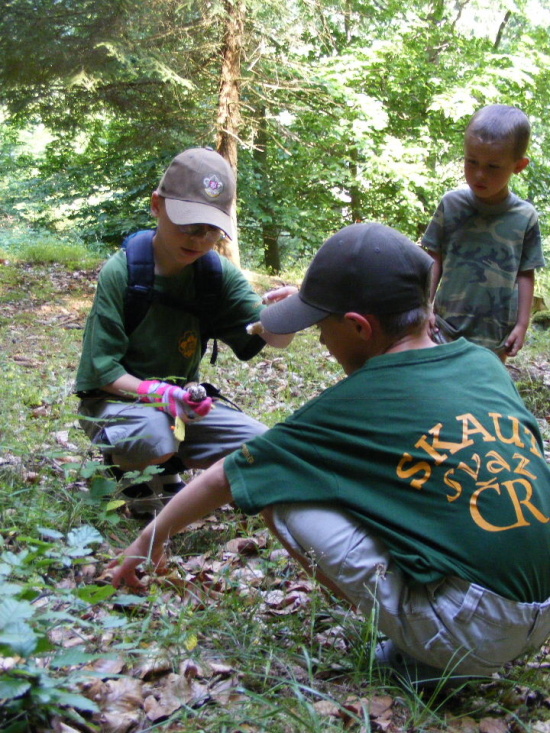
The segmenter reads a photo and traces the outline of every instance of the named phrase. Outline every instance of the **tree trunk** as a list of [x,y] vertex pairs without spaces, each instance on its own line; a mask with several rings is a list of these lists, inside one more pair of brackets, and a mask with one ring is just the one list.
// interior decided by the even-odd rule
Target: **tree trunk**
[[504,31],[512,15],[511,11],[507,11],[502,22],[499,27],[493,48],[493,52],[498,51],[502,38]]
[[263,106],[259,111],[259,126],[253,155],[257,166],[257,171],[261,177],[261,196],[259,202],[260,207],[264,213],[261,222],[264,257],[264,263],[268,272],[278,274],[281,269],[280,256],[278,240],[279,230],[275,223],[273,209],[271,205],[272,198],[270,181],[268,176],[267,149],[266,110]]
[[350,150],[350,164],[349,168],[351,181],[348,193],[350,197],[350,211],[353,224],[362,221],[363,215],[361,203],[362,203],[362,199],[360,189],[358,182],[358,149],[353,145]]
[[[216,144],[218,152],[229,162],[237,177],[238,163],[238,138],[241,120],[240,106],[241,58],[244,36],[244,28],[245,6],[243,0],[223,0],[226,13],[226,21],[222,49],[222,62],[217,121],[217,137]],[[231,240],[223,240],[218,250],[239,267],[240,261],[236,222],[236,200],[232,208],[232,215],[235,233],[235,238]]]

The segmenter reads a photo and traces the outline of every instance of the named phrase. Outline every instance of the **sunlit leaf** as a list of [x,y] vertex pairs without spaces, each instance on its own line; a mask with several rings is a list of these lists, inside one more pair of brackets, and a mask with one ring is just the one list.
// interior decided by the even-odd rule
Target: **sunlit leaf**
[[35,612],[32,604],[25,601],[19,601],[12,598],[8,598],[0,603],[0,629],[5,628],[23,619],[31,619]]
[[79,588],[75,591],[75,595],[79,598],[91,604],[96,604],[108,599],[117,592],[115,588],[109,585],[100,586],[96,585],[88,585],[81,588]]
[[6,676],[2,676],[0,679],[0,699],[8,700],[20,697],[30,690],[31,686],[31,683],[27,681]]
[[67,542],[69,546],[78,547],[82,547],[84,548],[91,544],[97,544],[103,542],[103,539],[101,535],[95,528],[88,525],[84,525],[70,531],[67,535]]

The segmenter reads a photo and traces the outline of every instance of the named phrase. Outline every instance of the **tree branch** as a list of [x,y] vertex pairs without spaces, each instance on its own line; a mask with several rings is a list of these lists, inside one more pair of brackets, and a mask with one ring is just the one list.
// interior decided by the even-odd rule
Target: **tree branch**
[[507,11],[502,22],[501,22],[493,47],[493,51],[497,51],[500,45],[504,31],[512,15],[511,11]]

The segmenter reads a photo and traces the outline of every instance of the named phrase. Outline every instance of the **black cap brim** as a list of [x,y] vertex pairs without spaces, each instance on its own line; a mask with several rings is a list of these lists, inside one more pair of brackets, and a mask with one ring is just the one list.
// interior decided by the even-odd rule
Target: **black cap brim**
[[329,312],[307,304],[301,298],[299,292],[297,294],[290,296],[279,302],[274,304],[263,310],[260,317],[263,327],[268,331],[275,334],[288,334],[303,330],[319,322],[328,316]]

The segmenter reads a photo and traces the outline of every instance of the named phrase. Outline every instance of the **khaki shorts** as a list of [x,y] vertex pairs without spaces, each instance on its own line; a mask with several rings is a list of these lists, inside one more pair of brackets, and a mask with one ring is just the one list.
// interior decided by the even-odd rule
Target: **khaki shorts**
[[185,465],[195,468],[206,468],[220,458],[240,448],[244,442],[266,431],[267,426],[243,413],[219,402],[204,419],[186,426],[184,441],[180,442],[174,437],[174,419],[153,405],[100,398],[87,398],[82,400],[79,407],[80,423],[85,432],[103,453],[110,455],[114,464],[121,462],[139,465],[153,463],[160,457],[177,452]]
[[550,634],[550,599],[542,603],[521,603],[508,600],[480,586],[455,577],[450,577],[425,586],[412,583],[393,561],[385,545],[370,534],[365,526],[352,515],[325,504],[298,503],[271,506],[276,532],[298,553],[305,557],[312,558],[321,571],[368,617],[374,612],[378,623],[378,629],[399,647],[420,661],[448,672],[469,675],[489,675],[501,668],[503,664],[531,651],[538,650]]

